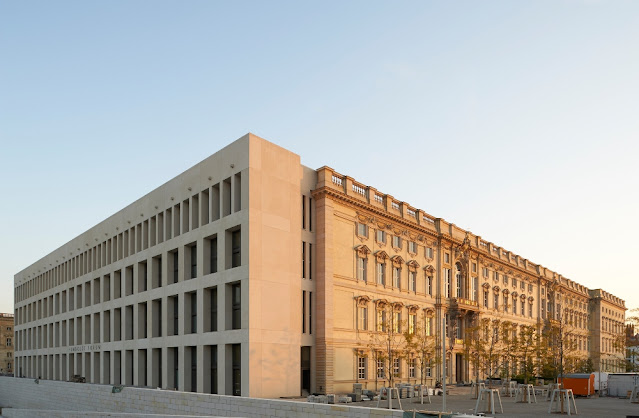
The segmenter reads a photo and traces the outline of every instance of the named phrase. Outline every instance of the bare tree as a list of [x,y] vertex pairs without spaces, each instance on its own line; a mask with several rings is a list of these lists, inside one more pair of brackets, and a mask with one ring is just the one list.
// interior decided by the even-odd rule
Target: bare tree
[[[377,390],[378,380],[386,381],[388,387],[393,387],[395,382],[396,378],[400,377],[396,366],[401,359],[405,356],[405,351],[406,341],[402,330],[406,327],[406,321],[401,318],[401,303],[390,303],[384,299],[375,301],[376,308],[375,327],[374,331],[369,334],[370,336],[368,347],[372,354],[373,359],[375,363],[375,384]],[[379,373],[380,368],[384,373]],[[381,363],[382,367],[378,367]]]
[[424,384],[428,367],[432,367],[440,361],[439,356],[437,356],[435,331],[434,316],[434,312],[430,310],[422,311],[420,318],[416,317],[415,324],[410,325],[404,334],[405,342],[405,349],[408,355],[415,353],[420,373],[420,384]]

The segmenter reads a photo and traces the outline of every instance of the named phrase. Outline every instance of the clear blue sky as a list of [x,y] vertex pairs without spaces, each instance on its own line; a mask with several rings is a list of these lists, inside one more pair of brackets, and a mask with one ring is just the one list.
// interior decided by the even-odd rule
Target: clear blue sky
[[13,274],[250,130],[301,155],[303,164],[315,168],[326,165],[446,220],[591,288],[602,287],[627,300],[628,307],[639,307],[639,220],[639,1],[443,1],[439,2],[309,1],[7,1],[0,3],[0,229],[0,312],[13,311]]

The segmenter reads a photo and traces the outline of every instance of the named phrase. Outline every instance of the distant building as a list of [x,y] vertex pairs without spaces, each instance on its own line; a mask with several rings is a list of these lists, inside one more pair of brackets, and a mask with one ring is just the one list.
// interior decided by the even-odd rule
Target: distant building
[[8,313],[0,313],[0,374],[14,374],[14,314]]
[[[624,322],[624,301],[603,291],[589,289],[542,266],[327,167],[315,170],[301,165],[299,156],[249,133],[118,212],[15,275],[16,351],[16,375],[66,380],[78,375],[93,383],[133,385],[256,397],[298,396],[303,393],[350,392],[355,381],[371,388],[388,377],[375,354],[380,350],[369,341],[389,320],[396,335],[424,320],[441,353],[441,323],[446,318],[448,382],[470,381],[475,376],[461,340],[466,329],[478,320],[500,318],[512,324],[514,333],[521,325],[541,329],[554,322],[570,323],[570,336],[579,355],[585,358],[601,351],[597,361],[602,368],[615,368],[616,352],[608,344]],[[393,359],[392,370],[398,381],[417,382],[421,377],[413,356]],[[442,377],[441,364],[435,362],[423,372],[429,384]]]

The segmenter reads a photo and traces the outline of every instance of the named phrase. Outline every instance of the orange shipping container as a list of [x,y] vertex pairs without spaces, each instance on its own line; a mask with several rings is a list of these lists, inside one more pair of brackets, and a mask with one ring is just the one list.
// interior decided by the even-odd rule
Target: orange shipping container
[[587,396],[593,395],[595,393],[594,388],[594,380],[595,376],[591,373],[589,374],[586,373],[582,374],[576,374],[566,375],[563,379],[559,378],[559,382],[562,383],[565,389],[572,389],[574,395]]

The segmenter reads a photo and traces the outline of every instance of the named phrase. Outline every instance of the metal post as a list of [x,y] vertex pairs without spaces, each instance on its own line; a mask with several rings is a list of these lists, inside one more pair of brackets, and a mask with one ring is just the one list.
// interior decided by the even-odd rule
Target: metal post
[[442,320],[442,333],[443,337],[442,339],[443,361],[443,379],[442,377],[443,401],[442,412],[446,412],[446,375],[447,377],[446,370],[446,343],[445,345],[446,337],[446,319],[445,314]]

